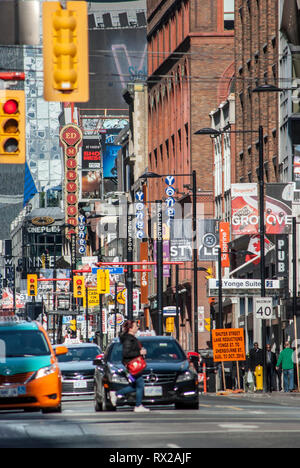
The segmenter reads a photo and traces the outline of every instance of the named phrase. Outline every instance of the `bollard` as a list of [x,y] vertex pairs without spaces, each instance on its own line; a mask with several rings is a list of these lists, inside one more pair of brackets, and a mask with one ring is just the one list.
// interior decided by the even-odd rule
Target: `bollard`
[[259,366],[256,366],[254,374],[256,378],[256,391],[263,391],[263,368],[261,365],[257,365]]
[[203,378],[204,376],[203,380],[204,388],[204,393],[207,393],[207,380],[206,367],[206,363],[203,363]]

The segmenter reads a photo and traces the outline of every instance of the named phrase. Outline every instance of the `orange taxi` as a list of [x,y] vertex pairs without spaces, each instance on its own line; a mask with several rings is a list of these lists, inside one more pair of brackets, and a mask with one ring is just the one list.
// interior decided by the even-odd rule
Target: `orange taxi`
[[67,353],[68,349],[64,346],[57,346],[54,352],[47,334],[43,327],[37,322],[20,321],[16,320],[2,321],[0,316],[0,410],[6,409],[41,410],[45,413],[54,412],[61,412],[61,401],[62,385],[61,374],[56,356]]

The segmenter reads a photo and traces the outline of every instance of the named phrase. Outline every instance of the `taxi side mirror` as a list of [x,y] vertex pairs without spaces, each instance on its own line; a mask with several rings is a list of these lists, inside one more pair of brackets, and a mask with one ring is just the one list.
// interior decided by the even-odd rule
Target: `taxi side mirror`
[[63,355],[68,353],[68,348],[64,346],[57,346],[55,350],[55,354],[56,356]]

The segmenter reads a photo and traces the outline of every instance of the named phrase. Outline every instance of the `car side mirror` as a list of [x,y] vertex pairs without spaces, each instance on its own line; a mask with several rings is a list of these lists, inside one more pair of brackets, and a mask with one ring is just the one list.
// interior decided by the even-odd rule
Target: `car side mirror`
[[103,366],[104,364],[104,354],[100,354],[95,357],[93,361],[93,365],[98,366]]
[[63,355],[68,353],[68,348],[65,346],[57,346],[55,350],[55,355],[58,356]]

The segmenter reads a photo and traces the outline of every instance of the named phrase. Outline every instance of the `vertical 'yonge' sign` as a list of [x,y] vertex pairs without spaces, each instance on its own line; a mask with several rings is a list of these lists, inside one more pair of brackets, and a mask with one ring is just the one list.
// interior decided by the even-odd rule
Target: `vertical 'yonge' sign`
[[66,224],[74,226],[74,229],[67,227],[66,234],[69,238],[71,234],[75,234],[78,223],[78,158],[77,156],[79,147],[82,143],[82,139],[83,137],[81,129],[76,125],[72,124],[68,124],[61,129],[60,134],[60,143],[64,150],[65,172],[65,220]]

